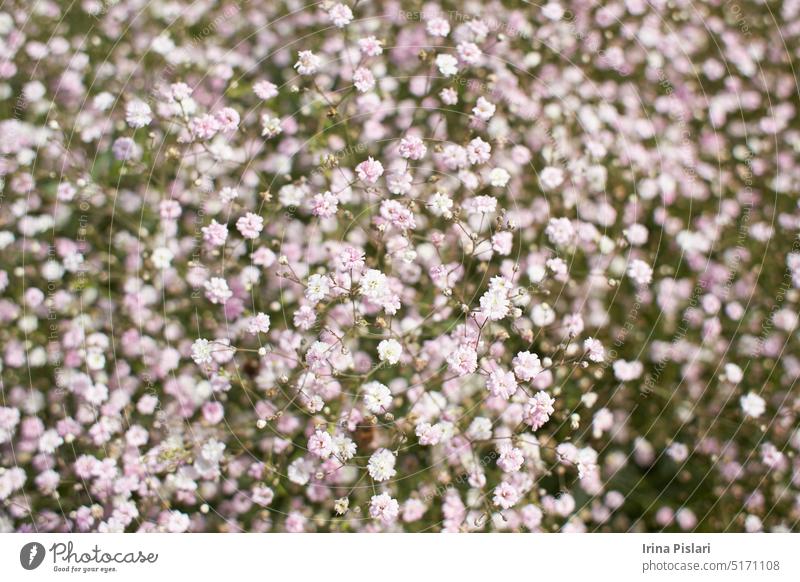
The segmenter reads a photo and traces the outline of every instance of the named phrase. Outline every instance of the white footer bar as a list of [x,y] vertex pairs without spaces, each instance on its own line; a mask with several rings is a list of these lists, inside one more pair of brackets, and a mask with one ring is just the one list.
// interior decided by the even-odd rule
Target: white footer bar
[[550,580],[754,580],[800,580],[800,534],[427,534],[0,534],[0,570],[3,580],[105,580],[141,582],[146,577],[162,580],[169,576],[236,582],[247,579],[272,580],[320,580],[326,582],[351,581],[368,578],[381,581],[486,580],[516,579],[521,581]]

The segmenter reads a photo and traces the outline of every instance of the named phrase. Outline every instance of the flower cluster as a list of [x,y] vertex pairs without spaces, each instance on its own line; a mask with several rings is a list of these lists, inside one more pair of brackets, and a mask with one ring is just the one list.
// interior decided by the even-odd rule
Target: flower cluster
[[85,0],[74,4],[46,2],[34,10],[0,6],[0,367],[0,531],[109,532],[136,531],[789,531],[800,523],[800,424],[798,305],[800,301],[800,132],[794,119],[800,102],[792,64],[800,33],[800,3],[768,3],[781,17],[766,19],[761,5],[626,0],[525,2],[432,0],[407,7],[398,1],[301,3],[296,1],[192,3]]

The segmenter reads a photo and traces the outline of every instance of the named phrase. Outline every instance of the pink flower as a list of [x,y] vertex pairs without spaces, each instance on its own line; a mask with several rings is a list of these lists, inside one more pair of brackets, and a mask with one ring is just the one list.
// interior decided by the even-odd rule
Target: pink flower
[[318,430],[309,438],[308,447],[309,452],[318,457],[324,459],[330,456],[333,451],[332,437],[326,432]]
[[311,208],[314,215],[324,219],[333,217],[336,213],[339,201],[338,198],[329,191],[328,191],[314,195],[311,204]]
[[237,229],[245,239],[254,239],[258,237],[263,228],[263,218],[253,213],[247,213],[246,215],[238,219],[236,225]]
[[248,328],[249,333],[253,334],[262,333],[267,333],[270,328],[270,316],[264,313],[260,312],[251,319]]
[[206,297],[213,303],[217,304],[219,303],[224,304],[231,298],[233,294],[224,278],[217,277],[213,277],[204,284],[206,292]]
[[539,181],[543,190],[550,191],[556,188],[562,184],[564,180],[564,172],[560,168],[550,167],[546,167],[541,172]]
[[316,316],[313,310],[308,306],[301,306],[293,317],[293,321],[294,325],[301,329],[306,330],[311,328],[316,320]]
[[337,257],[340,267],[344,271],[360,271],[364,266],[364,252],[352,247],[346,247]]
[[507,400],[517,391],[517,383],[513,373],[497,369],[490,373],[486,384],[491,394]]
[[455,105],[458,101],[458,96],[455,90],[451,88],[444,88],[439,94],[440,98],[444,104],[449,105]]
[[370,503],[369,512],[371,517],[378,519],[385,524],[390,524],[395,522],[399,514],[399,503],[385,492],[381,494],[372,496]]
[[346,4],[336,3],[328,11],[328,15],[332,23],[339,28],[343,28],[353,20],[353,14],[350,8]]
[[234,132],[238,129],[240,121],[240,117],[237,111],[229,107],[225,107],[216,113],[215,117],[219,126],[219,131],[226,133]]
[[464,62],[468,64],[474,65],[479,63],[482,53],[482,52],[476,44],[471,42],[463,42],[458,44],[457,51],[460,59]]
[[174,511],[170,511],[167,515],[164,525],[165,530],[170,533],[181,533],[187,531],[190,525],[190,519],[188,515],[176,510]]
[[572,243],[576,233],[571,221],[566,218],[551,218],[545,232],[551,242],[558,246],[566,246]]
[[201,229],[204,240],[213,246],[223,246],[227,239],[228,233],[227,226],[216,222],[216,220],[212,220],[210,224]]
[[272,98],[278,95],[278,91],[277,86],[270,82],[265,80],[262,80],[254,84],[253,90],[257,97],[263,100],[267,100]]
[[477,137],[470,141],[466,149],[467,153],[467,158],[471,164],[479,164],[486,163],[491,158],[491,146],[479,137]]
[[478,366],[477,359],[477,353],[472,347],[465,345],[461,345],[447,356],[447,361],[449,369],[456,374],[463,375],[474,373]]
[[492,236],[492,249],[501,255],[507,255],[511,253],[513,241],[513,236],[511,232],[507,231],[503,231]]
[[360,180],[372,184],[376,183],[379,178],[383,175],[384,170],[382,164],[371,157],[369,157],[366,161],[362,162],[356,166],[356,172]]
[[605,350],[601,342],[593,338],[587,338],[584,343],[583,347],[587,354],[588,359],[594,362],[602,362],[605,358]]
[[408,136],[401,139],[398,150],[401,156],[408,159],[419,160],[425,156],[427,149],[423,141],[419,137],[413,136]]
[[353,74],[353,83],[357,90],[364,93],[375,87],[375,79],[371,71],[363,67],[359,67]]
[[361,39],[358,41],[359,49],[365,56],[379,56],[383,53],[382,43],[373,36],[372,36]]
[[192,118],[189,122],[189,131],[193,138],[199,140],[208,140],[215,136],[222,128],[218,119],[214,115],[206,114],[199,117]]
[[450,25],[446,19],[437,17],[431,19],[427,22],[426,27],[427,32],[433,36],[445,37],[449,34],[450,30]]
[[414,215],[411,211],[398,201],[394,200],[384,200],[381,205],[380,214],[384,218],[392,225],[401,230],[413,230],[416,226]]
[[542,391],[535,394],[534,397],[529,399],[525,407],[523,419],[526,423],[530,425],[533,431],[538,430],[542,426],[550,419],[550,415],[554,413],[554,406],[555,400],[545,392]]
[[500,507],[503,509],[508,509],[514,506],[520,499],[520,495],[517,489],[507,481],[502,481],[494,490],[494,494],[493,501],[495,505]]
[[519,471],[523,464],[524,460],[523,454],[521,450],[508,444],[506,444],[499,447],[500,454],[497,463],[498,467],[504,472],[509,473],[513,473]]

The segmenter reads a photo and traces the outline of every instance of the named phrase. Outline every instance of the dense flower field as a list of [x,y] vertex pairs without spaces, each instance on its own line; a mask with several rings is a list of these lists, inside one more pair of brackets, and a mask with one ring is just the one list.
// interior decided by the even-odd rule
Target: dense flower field
[[512,1],[244,0],[17,0],[0,6],[0,531],[78,532],[383,531],[796,531],[800,520],[800,416],[798,316],[800,297],[800,131],[795,63],[800,54],[800,2],[713,0]]

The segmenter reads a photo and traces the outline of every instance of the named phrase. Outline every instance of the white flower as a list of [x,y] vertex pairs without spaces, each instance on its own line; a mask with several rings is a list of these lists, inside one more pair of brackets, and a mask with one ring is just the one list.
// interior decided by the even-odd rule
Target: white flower
[[732,383],[737,384],[742,381],[743,377],[743,372],[741,368],[737,365],[732,363],[727,363],[724,367],[724,372],[727,379],[729,381]]
[[490,171],[489,176],[489,181],[492,186],[497,187],[505,187],[508,183],[510,179],[510,175],[506,169],[502,168],[495,168]]
[[392,478],[396,474],[395,465],[396,460],[394,454],[387,449],[383,448],[373,453],[368,462],[367,467],[370,476],[376,481],[381,482]]
[[343,461],[350,460],[355,455],[357,448],[355,443],[351,439],[340,435],[333,438],[333,454],[339,459]]
[[309,277],[307,286],[305,292],[305,297],[315,304],[323,300],[327,295],[330,290],[330,281],[326,275],[314,274]]
[[555,400],[545,392],[539,391],[533,397],[529,399],[523,410],[523,420],[532,427],[533,430],[536,431],[549,420],[550,416],[554,411]]
[[467,157],[470,164],[481,164],[486,162],[490,159],[491,153],[491,145],[479,137],[476,137],[469,142],[466,149]]
[[643,371],[643,364],[638,361],[634,361],[616,360],[613,365],[614,374],[617,379],[624,382],[638,379],[641,375]]
[[539,327],[545,327],[552,324],[556,318],[555,310],[546,303],[541,303],[535,305],[532,309],[531,317],[534,324]]
[[495,114],[496,106],[482,96],[478,98],[475,106],[472,111],[475,116],[484,121],[488,121]]
[[334,511],[338,514],[336,515],[341,515],[345,514],[348,510],[349,506],[349,499],[345,497],[341,498],[335,499],[334,506]]
[[560,168],[550,167],[546,167],[541,172],[539,181],[543,190],[548,191],[556,188],[564,182],[564,172]]
[[501,290],[489,289],[480,299],[479,303],[483,314],[489,319],[495,321],[502,319],[508,315],[510,308],[510,303],[505,290]]
[[165,269],[169,267],[174,256],[172,252],[167,248],[163,247],[159,247],[153,251],[152,256],[152,261],[154,266],[159,269]]
[[436,58],[436,64],[441,74],[446,77],[450,77],[456,74],[458,70],[458,61],[454,56],[447,54],[439,54]]
[[640,224],[633,224],[623,231],[625,237],[632,246],[640,246],[647,242],[648,234],[648,229]]
[[321,65],[321,59],[311,51],[306,50],[298,52],[298,60],[294,66],[300,75],[312,75],[318,70]]
[[282,127],[281,120],[277,117],[273,117],[265,112],[261,117],[262,135],[268,138],[274,137],[282,133]]
[[404,195],[410,192],[412,188],[412,181],[413,179],[411,174],[407,172],[403,172],[401,173],[393,173],[388,176],[386,180],[387,182],[387,187],[392,194],[400,195]]
[[339,3],[332,6],[328,11],[328,15],[332,23],[339,28],[343,28],[353,20],[353,14],[350,8],[343,4]]
[[443,216],[448,219],[452,215],[451,210],[454,204],[451,198],[442,193],[437,191],[429,200],[428,208],[430,209],[431,213],[437,216]]
[[547,18],[554,21],[560,20],[564,16],[565,12],[564,10],[558,2],[552,1],[545,5],[542,10],[542,14]]
[[195,340],[192,346],[192,351],[191,358],[199,365],[212,362],[212,344],[206,339],[201,338],[196,340]]
[[648,285],[652,280],[653,269],[648,264],[641,260],[636,259],[630,262],[627,272],[628,276],[641,286]]
[[466,433],[469,438],[475,441],[489,440],[492,435],[492,423],[488,418],[482,417],[477,417],[472,422],[468,428]]
[[269,487],[261,485],[253,486],[252,497],[253,502],[263,507],[268,506],[274,498],[274,491]]
[[750,391],[747,395],[741,397],[740,404],[743,411],[748,417],[757,418],[761,416],[766,411],[766,404],[764,399],[754,392]]
[[93,106],[97,109],[101,111],[105,111],[109,109],[113,104],[115,100],[114,96],[110,93],[105,91],[98,94],[93,100]]
[[376,160],[371,155],[368,159],[358,164],[355,169],[359,179],[369,184],[375,184],[384,172],[384,168],[380,161]]
[[751,533],[759,532],[763,530],[763,524],[761,519],[758,516],[750,514],[745,519],[745,528],[746,532]]
[[55,429],[49,429],[42,434],[39,439],[38,447],[41,452],[49,454],[55,452],[56,449],[65,442]]
[[365,405],[369,411],[376,415],[384,412],[390,407],[392,401],[392,397],[390,389],[382,383],[376,381],[372,381],[363,386],[364,398]]
[[512,361],[513,369],[516,376],[523,381],[531,381],[543,370],[539,356],[528,351],[520,351]]
[[427,23],[426,28],[427,32],[433,36],[446,37],[450,31],[450,23],[444,18],[437,17],[430,19]]
[[255,83],[253,87],[253,91],[259,98],[263,100],[267,100],[272,98],[278,95],[278,89],[276,85],[266,80],[262,80]]
[[573,240],[576,233],[571,221],[567,218],[551,218],[548,223],[545,232],[551,242],[558,246],[568,246]]
[[477,353],[474,348],[468,345],[461,345],[449,353],[446,358],[449,369],[459,375],[470,374],[476,371],[478,365],[477,358]]
[[378,346],[378,353],[381,361],[385,361],[392,365],[397,364],[402,353],[402,345],[396,340],[390,339],[381,341]]
[[14,431],[20,420],[20,411],[16,408],[4,407],[0,406],[0,444],[9,442],[13,435]]
[[387,293],[388,289],[388,281],[387,276],[375,269],[369,269],[362,278],[360,284],[360,290],[361,294],[370,299],[379,299]]
[[179,511],[175,510],[170,512],[164,526],[166,530],[171,533],[183,533],[190,527],[190,519],[188,515]]
[[206,461],[215,465],[219,463],[223,456],[226,445],[220,442],[215,439],[211,439],[204,444],[201,449],[201,455]]
[[152,112],[150,106],[146,103],[140,100],[136,100],[129,102],[126,108],[126,120],[129,125],[134,128],[141,128],[150,124],[152,120]]
[[290,481],[301,486],[307,484],[311,477],[313,466],[309,459],[302,457],[297,457],[289,466],[287,470],[287,475]]
[[89,369],[94,370],[100,370],[104,368],[105,364],[105,358],[103,354],[97,349],[90,349],[86,356],[86,362]]

